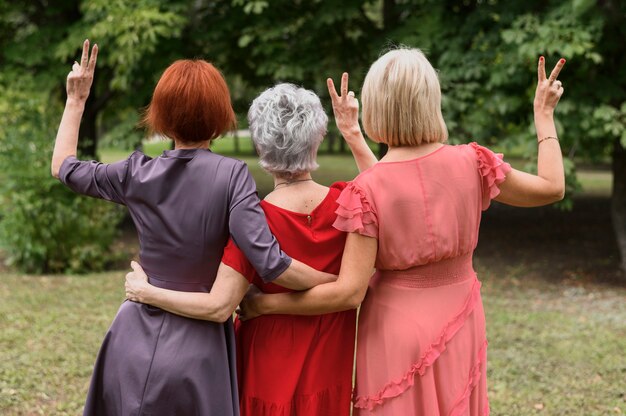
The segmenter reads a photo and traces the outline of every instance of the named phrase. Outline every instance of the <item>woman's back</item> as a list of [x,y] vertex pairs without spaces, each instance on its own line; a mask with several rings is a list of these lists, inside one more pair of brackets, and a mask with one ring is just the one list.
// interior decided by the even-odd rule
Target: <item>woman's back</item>
[[[500,165],[508,166],[487,149],[473,143],[469,145],[451,146],[445,145],[422,157],[398,162],[380,162],[357,177],[353,186],[364,195],[368,206],[364,206],[363,221],[365,229],[378,238],[379,246],[376,264],[378,270],[402,270],[471,253],[477,244],[481,211],[489,206],[491,192],[497,180],[502,180],[505,176],[498,170]],[[350,202],[346,200],[342,205],[351,206]]]
[[[260,218],[255,216],[260,210],[255,184],[243,162],[218,155],[204,149],[166,150],[161,157],[150,158],[137,151],[125,161],[108,165],[70,160],[62,166],[61,179],[76,191],[126,205],[136,226],[140,244],[140,261],[153,284],[161,287],[186,291],[208,291],[213,283],[226,243],[231,234],[264,277],[283,270],[286,265],[276,261],[280,252],[271,235],[249,228]],[[258,248],[275,245],[276,256],[269,256],[267,252]]]
[[[278,414],[306,416],[326,415],[349,416],[356,323],[356,310],[308,316],[280,315],[264,315],[248,321],[236,323],[238,370],[242,416],[274,415]],[[286,253],[305,262],[316,269],[335,274],[339,273],[346,234],[331,226],[336,219],[337,199],[346,183],[336,183],[329,189],[312,183],[304,186],[312,191],[287,189],[271,194],[261,203],[271,230]],[[225,251],[223,262],[243,274],[265,293],[277,293],[291,291],[272,283],[264,283],[237,248],[229,244]]]
[[[76,192],[126,205],[137,227],[141,249],[141,261],[153,285],[181,291],[210,291],[229,235],[235,240],[263,277],[270,279],[281,274],[289,265],[289,258],[283,255],[265,223],[256,192],[255,184],[243,162],[216,155],[205,149],[181,149],[166,152],[160,157],[152,159],[139,152],[133,153],[127,160],[112,164],[80,161],[70,156],[61,165],[60,179]],[[106,336],[96,363],[84,413],[88,415],[125,414],[195,414],[235,415],[239,413],[235,372],[235,347],[232,319],[222,324],[185,318],[145,304],[124,301]]]
[[484,317],[479,283],[472,267],[472,253],[477,243],[481,212],[499,192],[497,187],[511,168],[489,149],[473,144],[454,146],[445,145],[421,157],[397,162],[380,162],[357,177],[340,197],[336,226],[347,231],[354,231],[378,239],[377,272],[371,280],[359,316],[355,415],[446,414],[457,416],[467,414],[486,414],[488,410],[486,391],[486,344]]

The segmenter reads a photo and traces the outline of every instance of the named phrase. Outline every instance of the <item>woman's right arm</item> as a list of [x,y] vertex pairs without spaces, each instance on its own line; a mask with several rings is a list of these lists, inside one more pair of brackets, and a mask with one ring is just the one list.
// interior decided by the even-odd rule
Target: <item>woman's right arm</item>
[[554,121],[554,111],[564,91],[561,82],[556,79],[565,62],[564,58],[559,61],[548,79],[546,75],[544,58],[540,57],[538,65],[538,81],[534,103],[534,117],[538,142],[537,176],[513,169],[508,173],[505,180],[499,185],[500,193],[494,200],[511,205],[525,207],[541,206],[563,199],[565,188],[565,181],[562,155]]
[[74,63],[72,70],[68,75],[66,84],[67,100],[57,135],[54,148],[51,165],[51,174],[58,179],[62,162],[69,156],[75,156],[77,152],[77,145],[79,133],[79,129],[86,102],[89,96],[96,64],[98,51],[97,45],[94,45],[90,57],[89,54],[89,41],[85,40],[83,46],[83,50],[80,64]]
[[170,290],[157,287],[150,284],[144,271],[138,263],[131,262],[132,271],[126,275],[126,296],[129,300],[155,306],[172,313],[190,318],[198,319],[216,322],[224,322],[230,318],[233,312],[247,291],[249,284],[245,277],[234,269],[223,263],[220,263],[216,279],[209,293],[199,292],[186,292]]
[[121,204],[125,203],[124,184],[129,164],[127,160],[109,164],[105,164],[94,161],[81,161],[76,158],[80,124],[87,99],[88,99],[93,80],[98,53],[98,46],[94,44],[89,56],[89,40],[84,40],[80,64],[75,62],[66,82],[67,100],[56,138],[51,163],[51,174],[77,193],[103,199]]
[[315,315],[353,309],[357,308],[365,296],[370,278],[374,271],[374,265],[378,249],[378,239],[366,236],[354,232],[348,234],[342,259],[341,269],[338,279],[334,282],[316,286],[306,291],[300,292],[269,294],[262,294],[253,290],[248,293],[240,305],[239,315],[242,320],[250,319],[260,315],[273,314]]
[[331,78],[327,78],[327,85],[331,99],[336,124],[342,135],[349,146],[359,170],[361,172],[369,168],[378,162],[377,158],[367,144],[361,130],[358,119],[359,115],[359,104],[353,92],[348,90],[348,73],[344,72],[341,79],[341,96],[337,95],[335,87]]

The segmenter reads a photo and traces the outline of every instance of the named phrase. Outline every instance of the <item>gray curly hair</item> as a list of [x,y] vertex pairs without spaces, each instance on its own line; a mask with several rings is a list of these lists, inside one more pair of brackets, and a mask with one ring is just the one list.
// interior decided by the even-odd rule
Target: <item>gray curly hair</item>
[[265,91],[254,100],[248,112],[248,120],[252,139],[260,158],[259,163],[264,170],[283,178],[291,178],[300,174],[309,172],[318,168],[316,161],[317,150],[326,133],[328,118],[324,111],[318,96],[313,92],[289,83],[281,83]]

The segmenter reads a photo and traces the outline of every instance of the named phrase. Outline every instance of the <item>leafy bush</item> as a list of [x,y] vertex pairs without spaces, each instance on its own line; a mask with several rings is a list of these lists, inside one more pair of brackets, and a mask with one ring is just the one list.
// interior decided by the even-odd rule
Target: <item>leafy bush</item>
[[0,99],[0,244],[6,256],[6,262],[26,272],[35,273],[64,272],[83,272],[103,269],[114,258],[109,248],[117,234],[117,226],[123,215],[123,210],[109,203],[75,194],[50,175],[50,163],[52,148],[61,110],[58,106],[51,109],[48,99],[23,82],[9,83],[7,79],[0,78],[0,86],[6,92]]

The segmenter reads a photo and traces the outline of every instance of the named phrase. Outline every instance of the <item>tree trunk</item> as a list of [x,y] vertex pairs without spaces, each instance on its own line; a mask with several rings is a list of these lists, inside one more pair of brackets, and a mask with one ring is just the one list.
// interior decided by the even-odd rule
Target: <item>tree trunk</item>
[[621,269],[626,277],[626,150],[621,144],[619,138],[616,138],[614,143],[613,156],[613,186],[611,210],[613,228],[615,232],[621,259]]
[[[101,90],[101,94],[96,94],[96,88],[97,82],[101,77],[100,73],[96,72],[94,76],[92,91],[86,103],[79,133],[78,152],[83,158],[96,158],[98,139],[98,134],[97,121],[98,115],[114,95],[113,91],[106,85]],[[103,79],[107,79],[106,74]]]
[[78,144],[78,152],[81,158],[96,158],[97,140],[97,116],[98,112],[94,109],[95,98],[91,95],[85,104],[85,109],[80,128]]
[[327,150],[328,154],[333,154],[334,152],[334,145],[336,141],[336,137],[335,134],[331,134],[327,135],[327,144],[328,142]]

